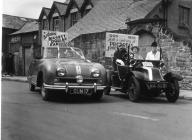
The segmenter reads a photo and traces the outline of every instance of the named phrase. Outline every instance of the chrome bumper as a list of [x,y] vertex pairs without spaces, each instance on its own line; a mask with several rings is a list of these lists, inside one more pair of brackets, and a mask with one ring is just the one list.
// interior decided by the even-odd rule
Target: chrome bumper
[[44,83],[44,87],[45,89],[58,90],[65,90],[65,92],[68,92],[70,87],[72,90],[73,88],[86,89],[94,89],[94,93],[95,92],[98,90],[105,90],[103,89],[107,86],[98,85],[95,83],[92,85],[70,85],[69,83],[65,83],[65,85],[49,85]]

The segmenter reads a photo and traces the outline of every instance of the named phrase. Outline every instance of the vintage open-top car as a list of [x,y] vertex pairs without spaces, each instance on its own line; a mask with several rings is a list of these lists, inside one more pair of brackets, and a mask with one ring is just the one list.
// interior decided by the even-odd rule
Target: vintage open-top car
[[43,100],[48,100],[52,97],[49,95],[54,94],[54,91],[59,90],[64,91],[61,93],[70,94],[82,94],[93,97],[95,99],[99,99],[102,97],[105,86],[106,80],[106,71],[104,67],[100,64],[91,62],[85,58],[82,52],[79,48],[69,47],[41,47],[41,53],[35,57],[32,61],[29,67],[28,76],[29,87],[31,91],[35,91],[35,87],[40,87],[40,92],[42,96]]
[[127,51],[122,57],[124,61],[117,59],[116,62],[117,66],[117,70],[107,70],[107,73],[108,85],[106,88],[106,94],[110,94],[110,89],[113,88],[117,90],[119,90],[127,94],[128,94],[130,100],[134,102],[137,102],[142,96],[155,97],[159,96],[161,93],[165,93],[166,96],[169,102],[174,102],[178,99],[179,95],[179,86],[178,81],[183,79],[182,78],[182,77],[171,72],[165,72],[163,69],[165,65],[164,64],[162,60],[154,60],[134,59],[134,54],[130,52],[132,51]]

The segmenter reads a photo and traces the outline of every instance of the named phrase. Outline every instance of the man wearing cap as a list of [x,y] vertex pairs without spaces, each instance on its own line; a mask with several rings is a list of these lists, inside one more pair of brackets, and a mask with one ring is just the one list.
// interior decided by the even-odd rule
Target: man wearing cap
[[123,59],[123,55],[126,54],[126,49],[122,46],[124,45],[119,45],[117,48],[117,49],[114,54],[113,61],[113,67],[115,72],[117,69],[116,60],[118,59],[124,61]]
[[152,49],[151,51],[147,53],[146,60],[160,60],[160,53],[157,49],[157,42],[153,42],[151,45]]

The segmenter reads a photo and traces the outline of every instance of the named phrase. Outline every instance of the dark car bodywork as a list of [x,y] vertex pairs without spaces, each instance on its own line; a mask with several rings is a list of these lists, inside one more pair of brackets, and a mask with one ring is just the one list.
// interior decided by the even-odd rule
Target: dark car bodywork
[[[50,91],[53,90],[60,90],[67,94],[89,94],[96,98],[100,99],[102,96],[106,81],[106,72],[104,68],[101,64],[95,63],[90,62],[89,60],[85,59],[81,50],[77,48],[73,48],[69,47],[70,48],[57,48],[50,51],[51,48],[47,49],[48,48],[43,48],[42,51],[42,57],[38,59],[35,59],[31,62],[28,73],[28,78],[30,89],[30,90],[34,90],[36,86],[41,88],[41,93],[44,100],[46,100],[50,99]],[[72,52],[71,56],[66,56],[68,55],[63,52],[67,50]]]
[[[117,71],[111,70],[107,70],[107,77],[108,81],[107,92],[105,92],[109,94],[110,90],[111,87],[121,91],[127,94],[128,94],[130,100],[135,102],[139,100],[141,96],[155,97],[159,96],[162,93],[166,93],[166,96],[169,102],[174,102],[178,99],[179,95],[179,86],[178,81],[182,80],[182,77],[178,75],[171,72],[163,72],[164,65],[163,65],[162,61],[158,60],[139,60],[128,58],[126,62],[124,63],[127,65],[122,65],[116,61],[117,65]],[[146,64],[151,64],[147,66]]]

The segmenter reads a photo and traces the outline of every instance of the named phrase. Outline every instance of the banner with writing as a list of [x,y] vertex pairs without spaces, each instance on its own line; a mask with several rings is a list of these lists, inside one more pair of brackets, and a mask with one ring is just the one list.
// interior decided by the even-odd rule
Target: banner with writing
[[123,45],[123,48],[124,46],[127,50],[129,45],[131,49],[132,46],[138,46],[138,42],[139,36],[135,35],[122,34],[114,33],[106,33],[106,44],[105,57],[113,57],[115,51],[119,45]]
[[42,30],[42,46],[45,47],[66,47],[68,43],[68,34],[65,32],[54,31]]

